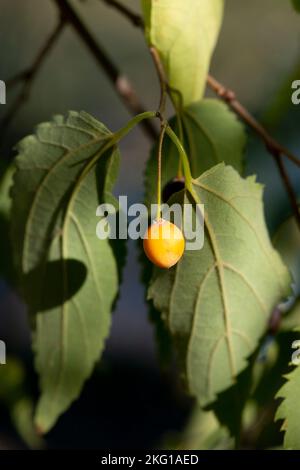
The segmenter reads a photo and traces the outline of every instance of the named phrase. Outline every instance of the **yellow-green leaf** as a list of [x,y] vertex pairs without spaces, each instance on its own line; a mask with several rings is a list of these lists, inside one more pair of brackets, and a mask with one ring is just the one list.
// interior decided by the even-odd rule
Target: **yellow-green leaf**
[[170,86],[178,92],[173,92],[173,99],[178,101],[181,95],[183,106],[202,99],[211,58],[219,32],[223,14],[223,0],[142,0],[147,40],[149,44],[155,46],[161,58]]

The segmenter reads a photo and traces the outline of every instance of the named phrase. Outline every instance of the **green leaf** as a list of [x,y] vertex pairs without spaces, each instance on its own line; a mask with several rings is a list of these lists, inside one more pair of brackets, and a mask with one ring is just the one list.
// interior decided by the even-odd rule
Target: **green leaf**
[[[200,102],[191,105],[182,111],[182,122],[184,130],[184,145],[187,150],[192,172],[195,178],[218,163],[224,162],[234,167],[237,171],[241,173],[243,169],[243,156],[246,143],[246,135],[244,127],[240,121],[238,121],[235,114],[231,112],[227,105],[215,99],[205,99]],[[177,150],[170,140],[166,135],[163,147],[162,170],[162,188],[170,180],[177,175],[179,158]],[[145,176],[146,200],[148,204],[155,203],[156,199],[157,169],[157,146],[154,146],[147,164]],[[177,121],[174,117],[169,123],[177,135],[179,135]]]
[[241,173],[243,169],[243,156],[246,144],[246,133],[243,125],[225,103],[215,99],[206,99],[198,103],[195,103],[183,110],[183,122],[186,138],[186,147],[189,155],[192,173],[195,178],[215,165],[222,162],[232,166]]
[[292,0],[292,3],[296,11],[300,12],[300,0]]
[[299,228],[293,215],[287,219],[280,225],[275,234],[273,238],[273,243],[275,247],[279,252],[285,263],[288,267],[292,275],[293,279],[293,283],[295,294],[300,294],[300,235]]
[[218,395],[218,400],[211,406],[220,424],[228,430],[231,436],[235,438],[237,444],[239,444],[243,427],[243,420],[246,404],[250,396],[253,377],[253,370],[257,356],[257,349],[248,360],[249,362],[247,366],[237,377],[233,385]]
[[29,447],[37,449],[42,447],[43,443],[41,437],[37,435],[36,431],[33,425],[33,415],[32,411],[33,405],[32,400],[28,395],[26,379],[27,379],[27,372],[23,363],[15,357],[9,356],[6,363],[5,367],[1,367],[0,374],[0,399],[1,407],[5,406],[9,412],[14,427],[20,436]]
[[196,404],[193,408],[183,431],[179,434],[171,434],[167,435],[163,446],[164,449],[181,450],[231,450],[233,447],[233,441],[230,436],[227,429],[220,424],[212,411],[204,411]]
[[14,251],[25,297],[34,321],[34,346],[36,357],[36,368],[40,376],[41,395],[36,412],[36,424],[40,432],[46,432],[53,426],[57,419],[79,395],[84,382],[90,374],[104,347],[111,323],[111,309],[118,292],[118,268],[110,240],[99,240],[96,236],[96,209],[99,204],[105,202],[117,204],[111,193],[117,175],[119,158],[118,150],[112,146],[112,134],[100,123],[85,113],[70,112],[66,119],[59,115],[51,122],[38,126],[36,134],[25,138],[20,144],[13,190],[13,215],[12,226]]
[[276,398],[283,398],[283,400],[277,411],[275,419],[284,420],[281,430],[285,431],[284,440],[284,448],[292,450],[300,450],[300,409],[298,405],[300,385],[300,367],[296,366],[292,372],[284,377],[288,380],[279,391]]
[[[257,184],[253,177],[243,180],[233,168],[219,164],[193,182],[194,194],[193,199],[205,205],[205,234],[204,247],[197,251],[187,251],[177,266],[169,270],[157,270],[149,290],[149,297],[153,300],[155,307],[161,311],[168,327],[177,343],[177,348],[190,393],[196,396],[201,406],[211,404],[219,393],[230,387],[235,381],[238,374],[246,367],[248,358],[255,350],[259,340],[266,329],[270,313],[280,300],[290,293],[290,277],[278,254],[272,247],[264,221],[261,185]],[[185,195],[185,203],[190,202],[190,197]]]
[[146,257],[143,248],[143,244],[139,242],[139,259],[141,270],[141,280],[145,287],[145,298],[148,310],[148,317],[154,329],[154,333],[157,351],[157,355],[161,368],[165,369],[169,368],[173,356],[172,339],[170,334],[161,316],[161,314],[154,306],[152,302],[147,300],[147,289],[152,277],[153,267],[152,263]]
[[201,99],[203,95],[208,71],[212,54],[217,40],[222,20],[224,1],[220,0],[142,0],[145,24],[145,32],[148,43],[156,48],[162,61],[170,87],[178,91],[172,94],[175,101],[181,96],[182,105],[187,105]]

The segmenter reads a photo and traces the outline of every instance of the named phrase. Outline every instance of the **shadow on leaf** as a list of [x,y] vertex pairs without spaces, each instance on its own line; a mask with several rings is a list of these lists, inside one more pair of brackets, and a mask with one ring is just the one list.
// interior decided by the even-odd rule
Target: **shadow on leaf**
[[43,312],[54,308],[62,304],[73,297],[81,288],[85,281],[87,274],[86,266],[80,261],[73,259],[67,259],[48,262],[39,266],[25,275],[23,279],[26,295],[26,300],[32,313]]

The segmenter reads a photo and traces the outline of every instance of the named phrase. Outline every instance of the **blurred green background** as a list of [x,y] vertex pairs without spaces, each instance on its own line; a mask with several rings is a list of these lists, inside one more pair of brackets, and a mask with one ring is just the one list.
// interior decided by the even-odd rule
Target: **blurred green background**
[[[128,262],[124,273],[120,299],[113,317],[113,326],[104,359],[85,388],[81,398],[60,421],[46,439],[46,445],[51,448],[64,447],[147,447],[159,445],[165,434],[183,428],[191,404],[183,396],[172,374],[159,372],[153,330],[148,321],[143,289],[139,281],[140,276],[135,244],[129,243]],[[293,11],[290,0],[226,0],[224,23],[212,63],[212,73],[221,81],[236,91],[240,100],[272,130],[273,134],[300,156],[300,141],[299,130],[300,106],[291,105],[291,81],[300,77],[300,16]],[[32,131],[37,123],[49,120],[53,114],[64,113],[70,109],[87,111],[102,121],[113,131],[125,123],[129,115],[102,71],[72,28],[68,26],[44,63],[37,77],[28,101],[1,138],[0,158],[7,161],[13,157],[13,147],[18,140]],[[11,359],[13,379],[7,378],[10,358],[6,366],[0,366],[0,448],[21,448],[29,444],[34,448],[42,443],[31,434],[29,422],[30,404],[8,413],[11,408],[1,390],[3,382],[11,380],[18,396],[36,397],[37,389],[30,350],[30,339],[25,309],[17,295],[7,282],[0,280],[0,339],[6,340],[9,357],[18,357],[26,366],[22,373]],[[133,83],[146,109],[156,109],[159,95],[157,78],[141,32],[100,0],[73,0],[74,5],[94,35]],[[0,80],[7,80],[30,65],[48,35],[52,32],[57,20],[56,5],[50,0],[0,0]],[[258,139],[249,132],[246,173],[257,173],[259,181],[266,185],[265,194],[267,221],[272,234],[290,212],[289,203],[272,159]],[[122,159],[120,179],[116,188],[116,194],[127,194],[130,202],[143,200],[143,171],[151,144],[140,128],[136,129],[121,143]],[[287,167],[296,190],[300,193],[299,172],[287,161]],[[17,88],[7,95],[7,106],[0,105],[0,120],[4,117],[8,107],[19,92]],[[135,10],[140,11],[138,0],[122,1]],[[13,424],[14,418],[20,434],[24,434],[27,444],[18,435]]]

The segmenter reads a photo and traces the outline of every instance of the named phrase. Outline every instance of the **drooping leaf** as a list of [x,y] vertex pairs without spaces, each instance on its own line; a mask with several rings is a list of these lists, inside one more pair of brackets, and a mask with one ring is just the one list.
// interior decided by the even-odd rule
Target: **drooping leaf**
[[173,93],[173,99],[183,105],[187,105],[202,99],[211,58],[218,36],[222,20],[224,0],[142,0],[145,24],[145,30],[147,41],[157,49],[163,64],[170,86],[178,92]]
[[15,429],[19,435],[27,445],[28,447],[37,449],[43,446],[42,438],[38,436],[33,424],[33,416],[32,412],[33,406],[33,401],[28,394],[28,384],[26,383],[27,377],[26,369],[23,363],[18,359],[12,356],[8,356],[5,366],[0,368],[0,400],[1,406],[5,406],[9,413]]
[[237,376],[233,385],[218,395],[217,401],[212,404],[211,408],[214,412],[220,424],[228,430],[230,435],[235,439],[237,445],[240,439],[244,423],[243,419],[246,405],[251,393],[251,389],[253,377],[253,371],[257,355],[257,349],[249,359],[247,367]]
[[[168,327],[177,342],[179,355],[190,392],[195,395],[202,406],[210,404],[217,398],[217,394],[231,386],[240,372],[246,367],[248,358],[255,350],[258,342],[266,328],[270,313],[279,300],[286,297],[290,291],[290,277],[278,254],[273,248],[269,239],[263,215],[262,189],[253,177],[243,180],[233,168],[222,164],[214,167],[193,182],[194,194],[193,199],[205,205],[205,232],[204,247],[197,251],[186,251],[181,261],[173,268],[167,271],[157,270],[149,290],[149,296],[153,301],[156,308],[162,312]],[[191,203],[191,197],[186,194],[184,202]]]
[[106,202],[117,204],[111,192],[117,174],[119,157],[118,150],[111,145],[112,134],[100,123],[86,113],[70,112],[66,119],[58,115],[52,122],[39,125],[35,134],[26,138],[19,144],[19,154],[16,161],[17,169],[14,179],[12,232],[16,263],[21,279],[24,296],[33,319],[36,368],[40,376],[41,395],[36,412],[36,424],[41,432],[46,432],[53,426],[57,419],[79,395],[84,382],[90,374],[103,349],[110,327],[111,308],[118,291],[118,270],[112,247],[108,239],[102,241],[96,237],[96,211],[98,204]]
[[183,431],[177,435],[168,435],[164,443],[163,448],[170,450],[183,450],[187,449],[192,450],[229,450],[233,449],[233,441],[230,436],[226,427],[220,426],[220,424],[212,411],[204,411],[196,404],[193,408]]
[[[183,142],[188,154],[192,172],[195,178],[218,163],[224,162],[234,167],[238,172],[242,173],[243,167],[243,156],[246,143],[246,133],[243,125],[230,110],[227,105],[215,99],[205,99],[200,102],[193,104],[182,110],[182,123],[184,131],[184,137]],[[176,148],[166,135],[164,142],[162,164],[162,188],[170,180],[177,175],[179,156]],[[147,203],[154,203],[156,198],[157,164],[157,146],[154,146],[147,164],[145,177],[146,199]],[[177,121],[174,117],[169,123],[177,135],[179,135]]]
[[[279,391],[276,398],[284,398],[278,409],[276,415],[276,419],[283,420],[282,430],[285,431],[284,440],[284,448],[292,450],[300,450],[300,408],[297,406],[299,398],[300,382],[300,366],[296,366],[293,371],[286,376],[287,381]],[[298,334],[298,340],[299,338],[299,332]]]
[[248,389],[249,398],[246,404],[243,414],[243,446],[249,445],[259,449],[265,449],[281,443],[280,427],[278,423],[274,423],[274,417],[277,405],[275,399],[276,392],[283,383],[282,376],[287,370],[286,364],[290,354],[290,348],[289,335],[285,333],[278,333],[275,338],[267,334],[263,339],[252,368],[251,379]]
[[291,354],[292,333],[281,332],[274,337],[267,334],[262,340],[254,354],[250,358],[249,365],[238,377],[234,385],[218,396],[218,400],[212,406],[220,422],[230,430],[231,435],[236,437],[238,443],[242,437],[242,446],[253,445],[257,448],[266,448],[281,442],[280,429],[278,423],[274,423],[274,417],[277,406],[274,395],[283,384],[282,375],[287,372],[287,367]]

